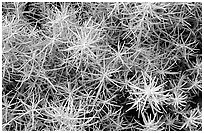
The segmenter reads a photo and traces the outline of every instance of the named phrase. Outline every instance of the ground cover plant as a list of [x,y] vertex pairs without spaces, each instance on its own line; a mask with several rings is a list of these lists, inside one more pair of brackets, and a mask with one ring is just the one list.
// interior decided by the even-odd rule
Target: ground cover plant
[[202,3],[196,2],[183,3],[177,2],[157,2],[153,3],[145,2],[142,3],[134,2],[21,2],[2,2],[2,9],[2,128],[5,131],[57,131],[61,130],[66,131],[150,131],[154,130],[171,131],[195,131],[202,130],[202,33]]

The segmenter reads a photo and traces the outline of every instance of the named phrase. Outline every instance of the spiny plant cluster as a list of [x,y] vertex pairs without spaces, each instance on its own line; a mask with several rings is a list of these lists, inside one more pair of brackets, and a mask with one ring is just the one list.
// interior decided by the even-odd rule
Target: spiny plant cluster
[[61,130],[70,131],[149,131],[156,130],[171,131],[202,130],[202,56],[202,3],[196,2],[187,3],[171,2],[142,3],[134,2],[93,2],[89,3],[83,2],[2,2],[2,83],[3,87],[2,94],[2,129],[10,131],[57,131]]

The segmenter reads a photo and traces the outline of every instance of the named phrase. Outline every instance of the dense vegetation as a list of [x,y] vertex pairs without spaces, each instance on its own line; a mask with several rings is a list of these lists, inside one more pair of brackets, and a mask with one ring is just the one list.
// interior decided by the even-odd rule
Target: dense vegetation
[[2,82],[3,86],[2,95],[2,129],[11,131],[16,130],[70,130],[74,131],[79,130],[88,131],[92,130],[96,131],[101,130],[125,131],[158,130],[201,130],[202,91],[202,3],[170,3],[166,2],[156,3],[135,3],[129,2],[119,3],[115,2],[109,3],[83,3],[67,2],[63,3],[57,2],[52,3],[48,2],[39,3],[33,2],[2,2]]

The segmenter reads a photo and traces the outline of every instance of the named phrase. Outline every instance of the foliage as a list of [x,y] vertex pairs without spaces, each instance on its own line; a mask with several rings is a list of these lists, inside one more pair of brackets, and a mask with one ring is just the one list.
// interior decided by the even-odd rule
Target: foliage
[[196,101],[198,99],[202,99],[202,3],[196,2],[104,2],[2,2],[2,116],[2,129],[9,131],[31,131],[35,130],[42,131],[55,131],[59,130],[74,131],[94,131],[105,130],[114,131],[163,130],[167,131],[186,130],[201,130],[202,121],[201,116],[202,100]]

